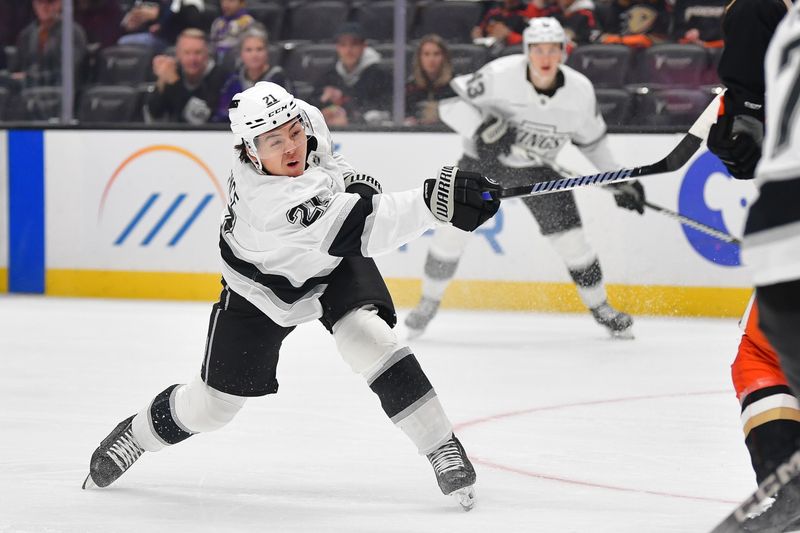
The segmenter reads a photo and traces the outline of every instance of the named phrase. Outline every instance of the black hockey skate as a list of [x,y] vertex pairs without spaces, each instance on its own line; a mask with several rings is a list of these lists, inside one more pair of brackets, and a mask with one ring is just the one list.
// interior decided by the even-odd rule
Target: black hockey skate
[[82,488],[106,487],[118,479],[145,451],[136,440],[132,432],[132,421],[135,415],[133,415],[118,424],[114,429],[101,443],[92,456],[90,462],[90,472],[83,484]]
[[471,510],[475,503],[475,494],[473,486],[476,480],[476,475],[473,467],[463,447],[454,434],[448,441],[427,456],[433,467],[441,491],[446,495],[453,495],[465,511]]
[[405,324],[408,329],[408,339],[416,338],[422,335],[430,322],[436,314],[440,305],[440,301],[423,296],[421,300],[405,319]]
[[613,308],[606,302],[596,307],[589,309],[597,323],[607,328],[613,338],[630,339],[634,339],[632,328],[633,321],[631,316],[625,313],[618,311]]

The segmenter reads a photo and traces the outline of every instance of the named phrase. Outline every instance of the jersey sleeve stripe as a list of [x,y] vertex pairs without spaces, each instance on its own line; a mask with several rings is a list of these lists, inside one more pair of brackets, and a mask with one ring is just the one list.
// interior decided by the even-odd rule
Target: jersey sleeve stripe
[[[322,249],[331,255],[340,257],[351,256],[364,256],[363,252],[366,248],[366,241],[362,241],[366,231],[367,238],[374,223],[374,217],[369,217],[373,212],[373,203],[371,198],[363,198],[357,195],[353,195],[356,200],[346,217],[338,227],[338,231],[329,233],[333,237],[328,247]],[[370,228],[368,233],[365,227],[369,218]]]
[[321,243],[320,250],[324,253],[328,253],[331,255],[335,255],[330,250],[337,236],[341,230],[343,225],[349,217],[354,207],[358,202],[360,198],[356,195],[348,195],[349,197],[344,206],[337,214],[337,218],[330,226],[326,235]]
[[374,195],[372,198],[372,212],[366,217],[361,237],[361,255],[367,257],[368,255],[368,244],[370,241],[381,199],[381,195]]

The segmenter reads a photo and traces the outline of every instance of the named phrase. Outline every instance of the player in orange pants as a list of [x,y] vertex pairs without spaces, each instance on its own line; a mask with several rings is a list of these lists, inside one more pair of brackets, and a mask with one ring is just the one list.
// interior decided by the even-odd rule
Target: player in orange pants
[[800,438],[800,403],[789,387],[776,353],[758,326],[758,311],[754,295],[751,299],[740,323],[744,330],[736,358],[732,365],[732,379],[741,407],[741,419],[745,436],[745,441],[759,484],[797,449],[797,443]]

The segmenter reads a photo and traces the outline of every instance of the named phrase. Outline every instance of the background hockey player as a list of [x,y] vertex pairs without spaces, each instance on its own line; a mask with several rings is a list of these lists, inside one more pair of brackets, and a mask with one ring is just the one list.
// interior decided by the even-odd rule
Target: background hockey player
[[[555,161],[560,150],[569,142],[574,143],[600,171],[620,169],[610,150],[606,137],[606,126],[596,102],[593,86],[587,78],[564,64],[566,35],[558,21],[550,16],[532,19],[523,33],[523,53],[494,60],[473,74],[456,78],[451,84],[461,99],[440,106],[440,113],[444,121],[465,138],[465,155],[459,163],[461,167],[488,173],[507,187],[536,182],[537,169]],[[608,303],[598,256],[587,242],[573,193],[564,192],[522,199],[539,225],[540,230],[561,257],[577,287],[581,299],[596,320],[614,335],[631,336],[631,316],[614,309]],[[468,238],[467,233],[441,227],[436,231],[425,262],[421,301],[405,320],[411,337],[421,334],[436,313],[447,285],[454,275]],[[615,198],[618,206],[644,213],[644,190],[637,181],[614,185]]]
[[472,507],[475,473],[432,386],[410,349],[400,344],[391,328],[397,320],[391,297],[371,256],[391,251],[444,221],[466,231],[474,230],[498,211],[499,200],[482,200],[482,193],[497,189],[497,184],[479,175],[447,166],[420,188],[384,195],[376,179],[358,173],[333,150],[330,134],[318,108],[296,99],[275,83],[261,82],[233,98],[230,111],[231,127],[237,143],[233,156],[227,211],[223,219],[220,238],[223,284],[220,300],[213,306],[202,368],[188,384],[167,387],[139,412],[120,423],[93,453],[84,488],[110,485],[146,451],[153,452],[185,440],[193,434],[218,429],[230,422],[248,398],[277,393],[276,368],[282,341],[297,325],[319,319],[332,334],[343,359],[367,381],[388,416],[430,460],[442,492],[456,494],[464,508]]

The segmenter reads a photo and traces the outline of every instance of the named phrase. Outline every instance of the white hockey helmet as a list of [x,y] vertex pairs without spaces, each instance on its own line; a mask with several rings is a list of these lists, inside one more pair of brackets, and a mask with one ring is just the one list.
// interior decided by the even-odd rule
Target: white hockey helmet
[[257,156],[250,158],[258,170],[262,171],[262,165],[258,153],[256,138],[261,135],[284,125],[299,118],[302,125],[308,135],[312,134],[310,121],[305,113],[296,102],[294,96],[278,84],[262,81],[233,97],[229,107],[229,115],[232,132],[243,141],[250,154]]
[[566,52],[567,36],[562,26],[558,20],[552,17],[538,17],[530,20],[528,25],[524,30],[522,35],[523,39],[523,52],[528,56],[530,45],[540,43],[557,43],[561,45],[563,51],[562,60],[565,60]]

